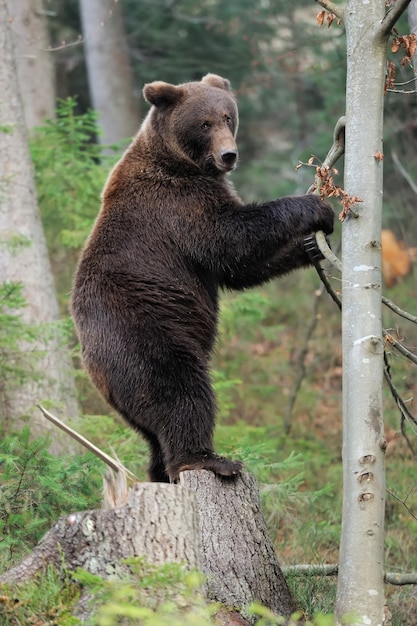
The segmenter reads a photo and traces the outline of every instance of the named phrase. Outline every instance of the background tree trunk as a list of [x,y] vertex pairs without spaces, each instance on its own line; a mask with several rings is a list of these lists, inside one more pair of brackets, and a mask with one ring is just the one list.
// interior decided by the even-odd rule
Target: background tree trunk
[[134,81],[126,44],[122,18],[121,4],[112,0],[80,0],[80,7],[90,93],[93,107],[99,114],[99,120],[103,133],[98,140],[104,144],[110,144],[131,138],[137,132],[139,124],[138,100],[135,96]]
[[53,118],[55,114],[56,95],[55,90],[55,68],[52,53],[48,51],[49,45],[48,25],[43,0],[8,0],[8,5],[15,50],[19,85],[22,98],[26,124],[27,128],[30,129],[41,124],[47,118]]
[[[29,417],[32,433],[38,435],[53,429],[52,451],[57,454],[63,449],[70,453],[77,445],[68,445],[67,435],[59,432],[45,420],[35,405],[42,401],[55,406],[58,413],[73,417],[77,416],[76,392],[68,353],[53,325],[59,320],[59,311],[51,269],[37,203],[33,170],[28,145],[22,107],[18,86],[10,23],[5,0],[0,0],[0,123],[0,165],[1,179],[0,208],[0,272],[1,280],[21,283],[27,304],[21,312],[24,321],[39,327],[38,340],[31,342],[21,342],[21,354],[39,353],[33,361],[31,376],[23,381],[11,380],[3,381],[1,393],[0,418],[7,430],[22,427],[22,418]],[[7,354],[3,357],[12,362],[19,359],[19,355]],[[40,325],[48,325],[48,331],[41,330]],[[16,245],[16,239],[24,244]]]
[[[408,9],[408,20],[410,31],[413,34],[417,36],[417,0],[411,0]],[[417,51],[413,58],[413,65],[416,70],[417,68]],[[417,75],[414,83],[417,90],[417,77]],[[417,93],[416,96],[417,99]]]
[[348,0],[345,9],[345,22],[347,37],[346,132],[345,149],[345,191],[362,199],[355,207],[356,218],[351,212],[344,223],[342,237],[343,273],[343,300],[342,323],[343,345],[343,480],[343,511],[336,613],[339,624],[348,617],[349,623],[376,626],[384,623],[384,573],[385,447],[382,398],[383,360],[383,346],[381,315],[381,233],[383,170],[382,138],[383,132],[383,108],[387,37],[390,29],[384,23],[385,1],[361,2]]
[[261,510],[257,484],[252,476],[245,474],[235,480],[224,480],[210,472],[202,470],[183,472],[179,485],[156,483],[136,483],[130,493],[126,504],[115,509],[77,513],[60,519],[44,537],[32,553],[19,564],[0,577],[0,582],[14,584],[23,581],[51,563],[59,567],[63,557],[68,570],[80,567],[106,578],[126,572],[126,568],[120,563],[121,559],[133,556],[145,556],[150,563],[157,564],[174,561],[185,562],[191,568],[198,568],[207,575],[206,589],[207,597],[243,614],[250,603],[257,600],[279,615],[290,615],[296,608],[277,561]]

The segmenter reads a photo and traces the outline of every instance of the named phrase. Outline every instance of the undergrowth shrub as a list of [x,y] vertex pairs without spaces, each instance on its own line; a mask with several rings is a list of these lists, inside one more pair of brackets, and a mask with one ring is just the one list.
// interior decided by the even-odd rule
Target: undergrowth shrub
[[0,571],[10,568],[37,543],[59,517],[68,513],[89,508],[96,508],[101,501],[102,471],[103,465],[91,452],[84,455],[58,458],[47,452],[50,442],[49,437],[41,437],[31,441],[29,428],[25,427],[20,434],[6,436],[0,442]]

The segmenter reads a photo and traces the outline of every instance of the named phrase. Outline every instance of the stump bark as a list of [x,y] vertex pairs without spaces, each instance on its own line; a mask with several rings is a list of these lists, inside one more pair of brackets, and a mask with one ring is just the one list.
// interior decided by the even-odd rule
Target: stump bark
[[92,510],[73,514],[60,518],[29,555],[19,564],[0,576],[0,583],[16,584],[30,577],[51,563],[59,568],[63,559],[68,570],[73,571],[80,567],[92,573],[106,578],[119,577],[129,572],[128,568],[120,563],[122,559],[137,556],[145,556],[149,563],[158,564],[177,561],[187,563],[190,568],[201,568],[198,516],[195,498],[187,489],[163,483],[136,483],[130,491],[127,502],[123,506],[108,510]]
[[235,480],[226,479],[207,471],[184,471],[180,476],[180,484],[195,492],[199,514],[202,570],[207,577],[207,594],[209,598],[241,610],[246,614],[246,609],[251,602],[258,601],[276,613],[282,615],[289,615],[295,611],[294,602],[278,562],[262,511],[258,487],[256,479],[248,473],[243,473]]
[[119,577],[128,573],[128,567],[120,561],[129,557],[145,556],[149,563],[184,562],[188,567],[201,569],[207,577],[206,588],[207,597],[247,616],[247,606],[257,600],[277,614],[290,615],[296,608],[276,558],[262,512],[256,479],[245,473],[234,479],[226,479],[204,470],[183,472],[178,485],[159,483],[137,483],[131,489],[126,503],[116,508],[75,513],[60,519],[43,538],[28,557],[0,577],[0,583],[16,584],[32,576],[50,563],[60,568],[63,558],[68,571],[79,567],[105,578]]

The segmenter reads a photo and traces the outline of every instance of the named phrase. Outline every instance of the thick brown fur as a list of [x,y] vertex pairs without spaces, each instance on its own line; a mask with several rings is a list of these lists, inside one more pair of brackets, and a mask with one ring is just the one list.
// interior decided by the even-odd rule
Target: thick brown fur
[[315,196],[289,197],[262,203],[244,204],[225,175],[235,167],[237,160],[236,134],[238,123],[237,106],[228,81],[211,73],[200,81],[176,86],[161,82],[145,85],[144,96],[153,105],[137,136],[110,175],[103,193],[101,210],[80,260],[72,293],[72,310],[81,344],[84,363],[93,381],[110,404],[147,439],[151,449],[150,479],[156,481],[176,480],[181,470],[203,468],[227,476],[237,474],[243,465],[216,455],[213,446],[215,403],[209,375],[210,359],[216,335],[219,288],[245,289],[309,264],[302,242],[303,237],[314,231],[333,232],[333,210]]

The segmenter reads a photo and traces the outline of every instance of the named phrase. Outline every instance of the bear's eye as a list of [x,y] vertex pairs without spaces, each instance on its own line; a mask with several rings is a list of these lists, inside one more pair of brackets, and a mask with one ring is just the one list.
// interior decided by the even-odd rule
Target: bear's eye
[[208,130],[210,127],[210,123],[207,121],[206,121],[201,124],[201,129],[204,130]]
[[226,116],[225,120],[226,120],[227,125],[231,127],[232,125],[232,118],[230,116]]

